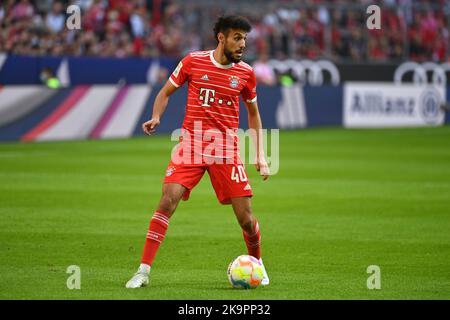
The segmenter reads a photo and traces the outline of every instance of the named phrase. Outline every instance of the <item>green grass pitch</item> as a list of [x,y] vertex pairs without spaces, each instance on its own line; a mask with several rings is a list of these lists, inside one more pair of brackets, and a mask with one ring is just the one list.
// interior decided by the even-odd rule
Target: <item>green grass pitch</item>
[[[162,181],[173,144],[166,135],[125,140],[36,143],[0,143],[0,299],[450,299],[450,126],[440,128],[368,130],[316,129],[281,132],[280,137],[280,172],[264,183],[252,167],[247,166],[254,192],[253,209],[261,224],[263,257],[271,279],[270,287],[245,291],[231,289],[226,276],[227,263],[246,251],[241,232],[230,207],[218,205],[207,174],[194,190],[189,201],[181,203],[171,221],[166,239],[156,257],[149,287],[135,290],[124,289],[124,284],[137,269],[150,218],[160,197]],[[381,290],[369,290],[366,285],[368,265],[378,265],[381,270]],[[77,264],[81,269],[81,290],[68,290],[66,268]]]

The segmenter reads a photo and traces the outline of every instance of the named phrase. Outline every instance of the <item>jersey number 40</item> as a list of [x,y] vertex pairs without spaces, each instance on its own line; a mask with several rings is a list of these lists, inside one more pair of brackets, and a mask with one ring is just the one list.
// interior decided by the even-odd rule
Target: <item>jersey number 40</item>
[[231,175],[231,180],[236,181],[236,183],[243,182],[247,181],[247,178],[245,170],[243,166],[241,165],[237,166],[233,166],[232,168]]

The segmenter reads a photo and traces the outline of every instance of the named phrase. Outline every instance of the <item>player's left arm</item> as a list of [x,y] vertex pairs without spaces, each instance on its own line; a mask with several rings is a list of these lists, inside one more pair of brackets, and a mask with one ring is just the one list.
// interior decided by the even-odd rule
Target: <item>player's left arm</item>
[[262,123],[258,107],[256,89],[256,77],[254,72],[252,68],[249,74],[247,81],[242,91],[242,97],[248,112],[248,122],[250,130],[250,134],[253,142],[256,149],[256,159],[255,165],[257,170],[262,175],[264,180],[268,179],[270,173],[268,165],[265,159],[264,149],[263,146]]
[[246,108],[248,112],[248,124],[250,129],[250,133],[256,149],[256,161],[255,165],[257,170],[263,176],[263,180],[267,180],[270,174],[270,171],[267,162],[266,162],[263,144],[262,123],[258,107],[257,100],[250,102],[244,101]]

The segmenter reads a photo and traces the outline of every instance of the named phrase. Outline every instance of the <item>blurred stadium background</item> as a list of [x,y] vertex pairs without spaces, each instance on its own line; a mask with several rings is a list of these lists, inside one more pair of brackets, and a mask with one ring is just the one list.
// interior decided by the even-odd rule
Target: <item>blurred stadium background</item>
[[[449,299],[450,283],[448,268],[450,264],[450,114],[450,0],[370,0],[305,1],[109,0],[54,1],[6,0],[0,2],[0,250],[0,297],[4,299],[111,298],[193,299]],[[200,183],[189,202],[180,206],[155,264],[151,289],[129,293],[122,287],[139,260],[148,220],[160,193],[160,186],[173,144],[168,135],[182,124],[186,93],[185,87],[173,95],[156,137],[141,138],[141,123],[150,117],[153,98],[181,58],[191,51],[215,49],[212,26],[220,14],[237,12],[248,17],[254,28],[248,37],[245,60],[253,66],[257,76],[259,105],[264,128],[280,129],[280,172],[263,184],[252,168],[248,168],[255,192],[254,209],[260,219],[263,236],[263,253],[273,283],[271,287],[247,293],[226,290],[226,265],[245,250],[239,229],[228,207],[218,206],[207,178]],[[82,267],[82,291],[66,289],[66,267],[73,264]],[[382,290],[368,290],[366,267],[373,264],[380,265],[383,275]],[[381,30],[368,30],[366,8],[373,3],[381,7]],[[68,5],[81,7],[81,30],[69,30],[66,25]],[[241,128],[247,128],[245,109],[241,106]]]
[[[424,0],[388,0],[372,2],[367,0],[346,0],[328,1],[318,0],[296,1],[282,0],[278,1],[258,0],[250,2],[231,0],[225,3],[205,0],[178,1],[174,0],[95,0],[61,1],[46,0],[36,1],[20,1],[9,0],[1,2],[0,17],[2,29],[0,50],[11,54],[42,55],[52,55],[128,57],[170,57],[179,58],[192,51],[213,48],[216,42],[211,31],[211,26],[217,17],[225,11],[241,13],[250,18],[255,28],[248,41],[247,60],[254,61],[263,54],[279,59],[290,58],[327,58],[336,61],[367,62],[416,60],[448,61],[449,55],[448,47],[449,33],[449,2],[445,0],[430,1]],[[83,11],[82,21],[83,33],[71,32],[65,28],[65,9],[71,4],[77,4]],[[383,31],[369,31],[365,28],[366,8],[371,4],[382,5]]]
[[[365,120],[347,120],[346,108],[359,109],[360,113],[372,108],[369,118],[380,117],[379,126],[444,124],[444,109],[448,100],[446,85],[450,68],[449,1],[381,1],[382,30],[369,30],[366,25],[368,1],[266,1],[246,2],[230,0],[223,4],[212,1],[169,1],[165,0],[107,1],[25,1],[4,1],[0,7],[0,83],[3,87],[0,93],[0,140],[55,140],[94,137],[125,137],[140,134],[140,122],[149,116],[151,101],[179,60],[190,51],[213,49],[215,44],[210,26],[221,13],[239,12],[249,17],[254,26],[248,40],[246,58],[254,67],[260,87],[259,94],[270,108],[262,108],[264,124],[270,128],[292,128],[326,125],[367,126]],[[370,82],[432,84],[436,90],[419,91],[412,98],[407,89],[393,89],[383,96],[373,92],[378,87]],[[68,30],[66,8],[73,3],[81,9],[81,30]],[[173,113],[159,130],[169,133],[179,125],[183,114]],[[183,105],[184,95],[177,95],[171,105]],[[350,81],[367,83],[355,91]],[[415,109],[417,120],[407,109],[413,105]],[[83,118],[90,118],[83,127],[77,125]]]

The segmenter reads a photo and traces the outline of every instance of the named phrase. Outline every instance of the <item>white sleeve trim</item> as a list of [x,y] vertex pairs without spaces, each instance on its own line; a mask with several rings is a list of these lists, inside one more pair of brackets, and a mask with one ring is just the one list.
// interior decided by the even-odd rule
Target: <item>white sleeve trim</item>
[[247,103],[253,103],[257,101],[257,97],[256,97],[251,100],[247,100]]
[[171,77],[169,77],[169,81],[177,88],[181,87],[177,84],[175,82]]

